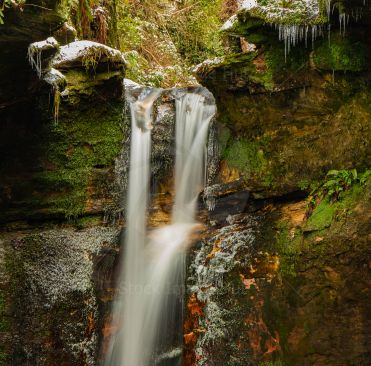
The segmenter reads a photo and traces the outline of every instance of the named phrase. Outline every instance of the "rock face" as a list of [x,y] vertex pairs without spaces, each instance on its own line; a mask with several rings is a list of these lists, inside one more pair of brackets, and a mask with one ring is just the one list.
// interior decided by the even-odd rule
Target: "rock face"
[[356,185],[345,193],[337,203],[322,202],[308,219],[307,200],[288,197],[284,200],[256,200],[246,197],[238,213],[233,204],[237,193],[232,193],[221,199],[217,197],[215,211],[223,210],[228,216],[223,219],[211,212],[208,221],[208,229],[203,239],[191,252],[188,278],[188,315],[185,322],[185,350],[184,365],[363,365],[370,363],[368,342],[367,316],[370,293],[367,285],[369,276],[368,267],[369,257],[368,241],[370,216],[366,212],[370,202],[370,185]]
[[100,320],[100,311],[105,300],[103,289],[113,288],[112,268],[107,269],[102,264],[102,258],[110,255],[113,260],[118,249],[120,228],[99,226],[89,227],[91,223],[84,228],[62,227],[55,226],[48,228],[28,228],[7,233],[1,233],[1,246],[4,252],[1,263],[6,269],[6,276],[3,281],[1,295],[5,304],[11,302],[2,321],[2,365],[13,365],[40,364],[47,365],[94,365],[99,351],[99,341],[97,327]]
[[36,76],[37,92],[32,101],[26,100],[1,110],[1,136],[0,149],[2,155],[0,187],[1,225],[1,271],[4,275],[1,281],[1,337],[0,361],[1,365],[95,365],[99,355],[104,316],[114,287],[114,270],[118,255],[122,225],[107,224],[102,216],[116,202],[115,189],[115,162],[128,135],[129,121],[123,112],[123,79],[125,62],[120,52],[95,43],[82,46],[85,53],[76,52],[66,61],[61,59],[69,45],[60,47],[53,38],[31,44],[29,55],[35,70],[28,69]]
[[[335,16],[344,12],[355,15],[356,5],[352,8],[346,7],[341,9],[336,6],[331,20],[331,34],[313,39],[313,46],[308,34],[307,48],[305,38],[288,52],[287,43],[285,56],[285,42],[278,43],[279,30],[262,23],[263,19],[256,14],[249,12],[236,20],[239,28],[231,33],[232,38],[238,36],[255,45],[255,50],[231,55],[201,64],[195,70],[198,80],[212,91],[217,101],[219,116],[218,120],[223,123],[221,137],[223,148],[222,155],[230,171],[238,171],[252,191],[261,192],[262,196],[279,195],[295,191],[320,178],[329,170],[355,167],[362,170],[370,163],[367,158],[370,112],[370,97],[368,60],[370,56],[369,24],[367,20],[371,13],[366,5],[363,9],[364,19],[357,22],[350,16],[350,23],[344,35]],[[284,22],[277,25],[286,26]],[[302,22],[301,27],[308,25]]]
[[[307,196],[312,189],[329,181],[325,176],[330,169],[355,169],[368,175],[370,123],[371,118],[369,57],[370,41],[368,36],[370,11],[367,6],[363,8],[364,20],[357,22],[353,18],[344,35],[343,24],[334,18],[343,13],[351,14],[360,3],[343,2],[343,9],[336,4],[330,19],[319,1],[318,18],[297,18],[293,21],[285,21],[299,3],[317,3],[293,1],[292,11],[277,11],[275,1],[244,1],[244,6],[222,29],[233,37],[242,37],[244,42],[255,46],[242,49],[240,53],[205,62],[194,69],[198,80],[209,88],[215,96],[219,112],[217,130],[221,159],[218,176],[204,192],[204,198],[211,211],[203,216],[207,225],[206,233],[190,254],[188,277],[188,311],[184,329],[185,350],[184,365],[317,365],[365,365],[370,363],[370,349],[367,343],[367,306],[370,294],[367,284],[369,277],[369,217],[366,213],[370,198],[370,183],[355,181],[349,188],[339,183],[339,189],[346,189],[336,199],[328,197],[329,189],[322,195]],[[305,32],[301,40],[300,29],[321,29],[320,24],[332,23],[330,40],[317,37],[312,40],[307,38],[308,48],[305,48]],[[289,32],[294,39],[285,39],[284,32]],[[270,20],[277,25],[276,29],[265,23]],[[276,42],[281,31],[282,44]]]
[[[30,61],[35,68],[35,72],[42,78],[38,95],[31,105],[26,103],[2,111],[1,138],[1,147],[6,163],[2,166],[1,193],[2,221],[12,221],[20,212],[29,211],[25,218],[55,217],[55,218],[76,216],[84,212],[100,212],[109,204],[114,162],[121,148],[121,144],[127,133],[127,122],[124,126],[122,97],[123,89],[122,81],[125,63],[121,52],[93,42],[75,42],[60,48],[55,39],[51,38],[44,42],[33,43],[29,48]],[[17,128],[9,128],[15,119],[17,123]]]

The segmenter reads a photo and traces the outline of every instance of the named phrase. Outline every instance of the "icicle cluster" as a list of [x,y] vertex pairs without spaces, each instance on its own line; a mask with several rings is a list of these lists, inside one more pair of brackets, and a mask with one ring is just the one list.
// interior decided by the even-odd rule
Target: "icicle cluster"
[[339,30],[340,34],[345,34],[346,24],[347,23],[349,22],[349,15],[348,15],[345,13],[339,13]]
[[54,49],[58,48],[58,42],[52,37],[50,37],[45,40],[39,42],[35,42],[29,45],[28,50],[28,59],[30,64],[36,71],[39,78],[41,78],[43,73],[42,66],[42,52],[47,50]]
[[318,35],[323,36],[323,26],[319,25],[294,25],[276,24],[275,28],[279,30],[279,40],[284,41],[285,47],[285,60],[291,48],[297,44],[304,39],[305,41],[305,45],[307,48],[309,30],[311,29],[312,46]]
[[[291,48],[296,45],[304,39],[305,39],[305,47],[307,47],[308,39],[308,34],[311,32],[312,48],[317,37],[324,35],[324,25],[307,25],[285,24],[275,24],[275,29],[278,29],[279,33],[279,40],[284,41],[285,47],[285,61],[290,51]],[[339,22],[340,34],[344,35],[345,33],[346,27],[349,23],[351,17],[357,22],[362,18],[363,8],[353,8],[349,14],[348,14],[343,11],[339,10]],[[332,4],[332,0],[325,0],[325,4],[328,20],[329,20],[335,9],[336,4]],[[328,36],[330,41],[331,24],[328,24],[327,29]],[[363,0],[363,5],[367,6],[367,0]]]

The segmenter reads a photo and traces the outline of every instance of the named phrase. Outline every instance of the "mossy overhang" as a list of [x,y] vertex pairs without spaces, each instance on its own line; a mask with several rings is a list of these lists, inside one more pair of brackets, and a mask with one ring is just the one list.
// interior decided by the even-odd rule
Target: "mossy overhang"
[[272,26],[322,26],[328,23],[335,24],[339,22],[338,18],[341,13],[352,17],[358,22],[369,23],[371,13],[363,0],[342,0],[338,1],[326,0],[243,0],[240,4],[236,14],[229,18],[222,27],[221,31],[227,34],[238,36],[249,36],[256,31],[261,32],[261,28],[272,28]]

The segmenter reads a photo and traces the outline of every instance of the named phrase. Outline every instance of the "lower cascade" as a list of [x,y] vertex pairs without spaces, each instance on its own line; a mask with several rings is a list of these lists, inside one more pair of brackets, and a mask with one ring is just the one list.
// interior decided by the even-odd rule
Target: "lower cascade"
[[112,329],[118,329],[111,338],[108,351],[105,358],[104,366],[139,366],[158,365],[179,364],[181,357],[183,295],[185,266],[185,252],[190,240],[190,235],[198,225],[195,219],[198,194],[203,188],[205,179],[205,148],[209,124],[216,111],[215,106],[206,103],[205,96],[195,92],[174,91],[176,115],[175,197],[170,224],[148,232],[146,228],[147,211],[149,195],[152,112],[153,104],[163,91],[161,89],[144,90],[136,101],[130,102],[131,116],[131,142],[129,183],[127,207],[127,227],[124,242],[124,255],[121,265],[119,281],[119,292],[114,303],[112,322]]

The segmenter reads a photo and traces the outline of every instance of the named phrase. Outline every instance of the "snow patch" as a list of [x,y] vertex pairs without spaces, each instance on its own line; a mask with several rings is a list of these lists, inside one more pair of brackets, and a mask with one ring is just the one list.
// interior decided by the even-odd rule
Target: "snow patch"
[[96,42],[83,40],[85,41],[77,41],[73,42],[61,47],[58,55],[53,59],[52,64],[53,67],[58,68],[68,67],[70,65],[75,65],[76,62],[80,61],[91,52],[95,52],[97,55],[104,56],[109,61],[116,63],[127,64],[123,53],[118,50],[112,48],[102,44]]

